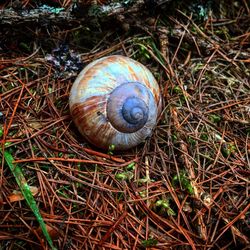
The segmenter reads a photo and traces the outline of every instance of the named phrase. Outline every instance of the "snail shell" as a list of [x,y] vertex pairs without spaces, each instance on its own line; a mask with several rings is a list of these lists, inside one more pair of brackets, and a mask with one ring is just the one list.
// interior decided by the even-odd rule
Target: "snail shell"
[[130,58],[118,55],[114,55],[101,58],[91,63],[85,67],[76,79],[71,89],[69,102],[70,110],[73,120],[81,134],[91,143],[103,149],[108,149],[110,145],[114,145],[116,150],[124,150],[136,146],[150,136],[156,124],[157,117],[161,109],[161,98],[158,84],[150,71],[144,66],[138,62]]

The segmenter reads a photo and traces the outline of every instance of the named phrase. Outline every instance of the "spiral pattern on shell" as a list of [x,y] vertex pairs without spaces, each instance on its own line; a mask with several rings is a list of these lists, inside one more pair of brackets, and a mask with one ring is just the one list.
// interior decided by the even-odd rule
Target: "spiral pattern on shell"
[[130,58],[118,55],[114,55],[101,58],[91,63],[85,67],[76,79],[71,89],[70,96],[70,109],[73,120],[81,134],[91,143],[103,149],[108,149],[110,145],[114,145],[116,150],[124,150],[136,146],[150,136],[156,124],[157,117],[161,109],[161,98],[158,84],[150,71],[144,66],[138,62]]

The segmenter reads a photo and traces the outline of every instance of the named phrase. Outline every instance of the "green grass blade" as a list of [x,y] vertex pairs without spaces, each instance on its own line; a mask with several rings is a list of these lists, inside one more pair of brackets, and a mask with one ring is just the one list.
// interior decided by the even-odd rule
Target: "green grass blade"
[[[6,162],[9,167],[10,168],[23,195],[26,201],[30,207],[38,221],[44,235],[47,240],[48,244],[50,245],[51,249],[56,250],[56,249],[53,245],[52,239],[51,238],[46,228],[46,225],[40,213],[39,209],[36,204],[36,202],[30,190],[30,188],[23,174],[21,169],[17,164],[13,164],[14,159],[10,153],[6,151],[3,154]],[[1,153],[1,148],[0,151]]]

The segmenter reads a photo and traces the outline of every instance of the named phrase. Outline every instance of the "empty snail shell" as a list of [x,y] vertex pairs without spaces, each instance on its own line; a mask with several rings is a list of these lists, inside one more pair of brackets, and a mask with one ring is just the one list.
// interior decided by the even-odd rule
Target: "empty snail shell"
[[124,150],[136,146],[150,136],[156,124],[157,117],[161,109],[161,98],[158,84],[150,71],[144,66],[138,62],[130,58],[118,55],[114,55],[101,58],[91,63],[85,67],[76,79],[71,89],[69,102],[70,106],[70,110],[73,120],[81,134],[91,143],[100,148],[107,149],[113,144],[116,150]]

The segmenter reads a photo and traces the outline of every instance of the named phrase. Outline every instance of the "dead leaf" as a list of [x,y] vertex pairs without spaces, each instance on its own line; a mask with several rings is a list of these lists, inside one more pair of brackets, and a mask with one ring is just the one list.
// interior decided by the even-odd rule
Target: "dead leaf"
[[[22,191],[18,191],[14,190],[12,194],[8,196],[9,201],[12,202],[20,201],[25,199],[21,192]],[[35,196],[38,192],[38,188],[34,186],[30,186],[30,190],[33,196]]]

